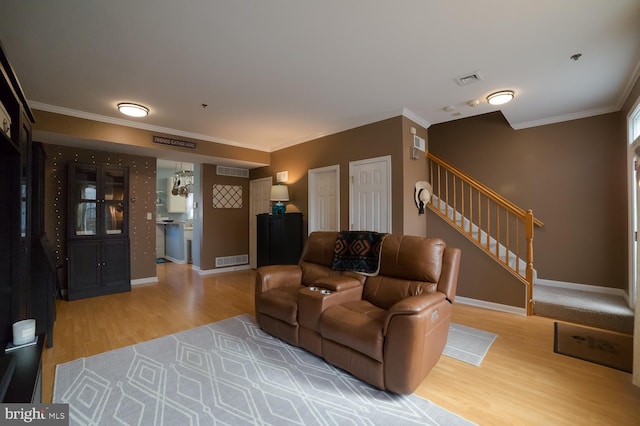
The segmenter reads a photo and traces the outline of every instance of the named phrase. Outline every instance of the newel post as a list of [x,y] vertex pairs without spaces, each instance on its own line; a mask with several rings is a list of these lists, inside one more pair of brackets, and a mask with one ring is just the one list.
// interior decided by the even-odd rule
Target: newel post
[[528,316],[533,314],[533,283],[534,279],[533,258],[533,249],[534,227],[534,216],[532,210],[527,210],[525,215],[526,247],[526,280],[528,284],[527,287],[527,302],[526,307]]

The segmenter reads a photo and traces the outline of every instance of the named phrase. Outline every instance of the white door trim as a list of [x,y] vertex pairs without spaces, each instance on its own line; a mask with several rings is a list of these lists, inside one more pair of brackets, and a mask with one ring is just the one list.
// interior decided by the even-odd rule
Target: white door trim
[[640,196],[640,188],[636,179],[637,175],[634,166],[634,158],[640,158],[636,153],[636,149],[640,148],[640,136],[634,139],[634,121],[640,114],[640,98],[638,98],[629,112],[627,116],[627,137],[628,147],[627,151],[628,207],[628,248],[629,270],[628,303],[631,308],[634,308],[640,291],[640,254],[638,248],[638,243],[636,233],[640,233],[640,213],[638,210],[638,204]]
[[337,230],[340,230],[340,165],[333,165],[324,167],[311,169],[308,172],[308,234],[318,229],[316,214],[316,203],[317,199],[316,190],[316,176],[320,173],[334,171],[336,178],[336,210],[334,213],[336,217]]
[[349,162],[349,229],[353,230],[354,218],[353,216],[354,212],[353,188],[354,184],[354,168],[361,165],[373,163],[384,163],[387,177],[386,186],[387,197],[388,201],[386,205],[387,209],[387,229],[390,234],[392,231],[392,190],[391,159],[391,155],[384,156]]

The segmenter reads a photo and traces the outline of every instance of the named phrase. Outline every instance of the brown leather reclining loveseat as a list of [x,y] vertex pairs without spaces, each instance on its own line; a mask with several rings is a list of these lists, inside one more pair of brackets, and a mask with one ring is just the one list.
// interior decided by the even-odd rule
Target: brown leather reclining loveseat
[[412,393],[424,379],[438,360],[445,346],[456,288],[460,256],[460,249],[446,247],[443,240],[390,234],[386,235],[382,243],[378,273],[372,276],[332,269],[338,232],[314,232],[309,236],[298,265],[272,265],[259,268],[256,275],[255,298],[256,320],[263,330],[291,344],[302,347],[322,357],[328,362],[381,389],[404,394]]

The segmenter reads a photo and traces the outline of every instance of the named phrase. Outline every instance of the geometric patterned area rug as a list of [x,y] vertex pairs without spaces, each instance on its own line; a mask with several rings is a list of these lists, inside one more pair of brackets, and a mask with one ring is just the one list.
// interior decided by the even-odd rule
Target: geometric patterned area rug
[[492,333],[458,324],[451,323],[449,329],[447,342],[443,354],[450,357],[466,362],[475,366],[479,366],[498,335]]
[[399,395],[378,390],[325,362],[320,358],[302,349],[287,344],[260,330],[251,315],[240,316],[56,366],[53,403],[69,403],[70,424],[111,425],[115,424],[156,425],[367,425],[471,425],[465,419],[415,395]]
[[633,336],[610,331],[585,327],[559,322],[554,322],[554,352],[631,373],[633,364]]

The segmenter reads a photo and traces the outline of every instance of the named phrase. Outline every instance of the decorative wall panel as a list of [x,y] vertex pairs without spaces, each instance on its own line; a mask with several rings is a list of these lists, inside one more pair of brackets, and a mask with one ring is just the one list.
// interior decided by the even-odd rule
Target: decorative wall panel
[[242,195],[242,186],[230,185],[214,184],[212,190],[213,208],[233,208],[237,209],[242,208],[243,204]]

